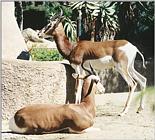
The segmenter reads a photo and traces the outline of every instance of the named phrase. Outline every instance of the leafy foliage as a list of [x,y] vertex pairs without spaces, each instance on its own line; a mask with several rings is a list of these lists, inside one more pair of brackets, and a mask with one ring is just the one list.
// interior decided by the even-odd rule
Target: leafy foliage
[[64,19],[65,19],[64,22],[65,30],[66,34],[69,38],[71,41],[75,41],[76,39],[76,22],[72,20],[71,19],[72,14],[72,10],[68,5],[67,7],[66,2],[58,2],[54,1],[56,2],[45,2],[44,4],[38,5],[36,6],[34,2],[29,3],[24,6],[23,5],[25,11],[26,10],[31,10],[40,11],[44,11],[46,16],[45,17],[49,23],[49,21],[51,16],[52,16],[58,13],[62,10],[63,11]]
[[105,38],[106,40],[111,38],[113,39],[117,31],[119,31],[118,17],[116,13],[116,8],[117,2],[100,2],[100,15],[99,17],[101,21],[101,26],[100,30],[102,31],[101,34],[102,32],[102,36],[106,36]]
[[71,2],[70,5],[72,9],[72,10],[76,10],[84,8],[88,10],[87,12],[92,12],[94,10],[99,10],[99,6],[98,2],[91,2],[85,1],[82,1],[78,2]]
[[137,32],[135,33],[139,34],[138,33],[146,31],[149,27],[150,25],[153,26],[154,16],[154,3],[152,2],[144,2],[146,3],[142,2],[139,2],[139,4],[138,2],[136,6],[136,2],[135,4],[134,2],[132,6],[136,8],[134,9],[133,9],[135,13],[136,19],[134,19],[138,22],[136,24],[137,28]]
[[[78,2],[72,2],[71,4],[71,8],[74,10],[81,10],[82,12],[83,17],[84,21],[83,20],[84,25],[84,29],[86,33],[89,29],[91,33],[92,32],[93,32],[96,25],[101,27],[97,29],[97,33],[98,32],[102,33],[100,35],[104,36],[106,35],[108,39],[112,36],[116,35],[115,34],[119,29],[118,18],[116,14],[116,4],[118,3],[101,1],[97,2],[91,2],[82,1]],[[95,21],[97,18],[97,22]],[[95,23],[95,27],[94,24],[94,22]]]
[[[154,2],[142,2],[138,1],[140,2],[122,2],[117,4],[118,13],[119,17],[120,25],[122,26],[121,28],[121,32],[127,31],[127,36],[131,36],[131,34],[136,34],[136,35],[149,29],[149,27],[153,26],[154,16]],[[129,28],[126,28],[127,27]]]
[[[77,18],[82,18],[77,20],[81,20],[83,26],[80,27],[81,29],[82,34],[86,34],[84,35],[86,36],[89,38],[90,38],[89,36],[91,36],[91,34],[94,30],[94,20],[95,22],[94,18],[95,16],[99,16],[98,15],[99,10],[100,12],[98,2],[91,2],[86,1],[82,1],[78,2],[72,2],[71,1],[70,6],[74,12],[78,13],[77,16],[81,15],[82,17],[83,18],[79,17]],[[81,35],[82,36],[80,32],[79,34],[78,32],[79,36]],[[83,38],[85,39],[87,38]]]
[[49,16],[49,18],[54,15],[58,13],[60,13],[61,9],[63,12],[64,20],[63,24],[64,22],[64,28],[67,36],[70,40],[71,41],[75,41],[76,39],[76,22],[72,20],[71,19],[72,12],[71,8],[67,6],[65,2],[47,2],[45,6],[48,10]]
[[143,52],[145,52],[145,57],[150,60],[150,59],[154,58],[154,16],[154,2],[152,1],[144,2],[139,1],[135,2],[121,2],[117,3],[117,8],[116,6],[118,18],[119,20],[120,30],[117,34],[115,38],[115,39],[119,39],[121,38],[126,39],[131,42],[135,45]]
[[75,42],[76,40],[77,35],[76,28],[77,26],[75,21],[73,21],[67,17],[66,17],[64,21],[65,22],[64,27],[66,34],[70,39],[70,40]]
[[[79,39],[86,39],[90,40],[93,37],[95,41],[101,41],[109,39],[122,39],[126,39],[133,43],[133,44],[138,45],[142,48],[142,51],[148,52],[147,56],[149,57],[151,52],[151,58],[154,52],[153,47],[154,43],[153,42],[154,17],[154,2],[152,1],[145,2],[143,1],[122,2],[106,1],[99,1],[95,2],[87,1],[79,1],[75,2],[65,1],[52,1],[54,2],[46,1],[35,2],[29,1],[22,1],[23,10],[38,10],[45,11],[46,15],[45,19],[49,20],[52,15],[59,13],[62,9],[64,17],[64,21],[63,22],[66,34],[69,37],[70,41],[76,41],[77,35],[79,35],[79,29],[81,30],[80,33],[82,37]],[[76,25],[80,22],[81,19],[81,23],[80,28]],[[20,13],[15,15],[20,19]],[[80,19],[79,14],[82,14]],[[20,12],[20,9],[16,10]],[[78,33],[76,32],[78,28]],[[146,50],[151,50],[149,51]]]
[[63,60],[62,56],[59,54],[58,50],[56,50],[52,49],[54,50],[42,48],[34,48],[31,50],[31,54],[32,60],[39,61],[59,61]]
[[15,4],[15,14],[18,25],[21,30],[22,30],[22,27],[23,15],[22,2],[18,1],[16,1]]
[[155,87],[147,87],[145,91],[146,92],[142,92],[136,97],[136,101],[137,103],[139,99],[140,101],[140,99],[143,94],[144,98],[146,98],[146,101],[147,103],[150,107],[153,113],[154,111],[155,113]]
[[[129,36],[134,33],[134,34],[138,34],[145,31],[151,26],[153,26],[154,14],[154,2],[114,2],[104,1],[92,2],[88,1],[68,2],[60,2],[56,1],[54,2],[42,2],[42,5],[37,5],[35,4],[39,2],[23,2],[23,6],[24,10],[31,10],[29,9],[45,11],[48,19],[56,13],[59,13],[61,9],[62,10],[64,14],[65,20],[64,19],[64,24],[66,35],[70,38],[71,42],[76,40],[77,32],[76,20],[79,13],[77,12],[80,10],[82,11],[83,33],[87,32],[88,31],[92,32],[94,29],[92,22],[94,22],[94,18],[96,18],[98,22],[95,26],[100,26],[100,30],[99,28],[97,32],[100,32],[102,37],[107,35],[109,39],[111,34],[114,36],[119,30],[121,26],[121,33],[124,34],[124,30],[126,30],[126,36]],[[130,28],[125,28],[128,27]]]

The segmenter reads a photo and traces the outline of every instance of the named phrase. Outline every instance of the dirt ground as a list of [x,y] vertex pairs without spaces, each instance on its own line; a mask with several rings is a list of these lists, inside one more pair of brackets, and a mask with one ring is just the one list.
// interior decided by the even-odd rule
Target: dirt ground
[[15,134],[11,133],[9,129],[8,128],[8,122],[4,120],[3,122],[2,120],[2,139],[5,140],[86,140],[84,139],[91,140],[100,140],[107,139],[112,140],[116,139],[121,140],[151,140],[155,139],[155,117],[151,110],[150,105],[147,100],[146,103],[145,110],[144,110],[139,114],[135,113],[138,107],[138,103],[136,99],[137,94],[134,96],[132,104],[129,110],[128,114],[122,117],[118,116],[118,114],[123,108],[126,100],[127,94],[128,93],[116,93],[114,94],[108,94],[96,95],[96,106],[97,106],[95,122],[93,127],[96,128],[100,128],[100,131],[94,131],[81,134],[69,134],[61,133],[38,135],[25,135]]

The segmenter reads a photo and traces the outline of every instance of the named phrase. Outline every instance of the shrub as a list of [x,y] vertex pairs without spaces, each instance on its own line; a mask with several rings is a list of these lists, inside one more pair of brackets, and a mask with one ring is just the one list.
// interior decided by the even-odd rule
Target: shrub
[[145,97],[145,101],[147,105],[149,105],[153,113],[154,111],[155,113],[155,87],[153,86],[149,86],[151,87],[147,87],[145,91],[146,92],[140,92],[140,94],[136,97],[136,101],[140,100],[141,96],[144,95]]
[[57,52],[59,51],[54,49],[40,48],[34,48],[31,50],[31,54],[32,60],[39,61],[59,61],[63,60],[63,59],[59,52]]

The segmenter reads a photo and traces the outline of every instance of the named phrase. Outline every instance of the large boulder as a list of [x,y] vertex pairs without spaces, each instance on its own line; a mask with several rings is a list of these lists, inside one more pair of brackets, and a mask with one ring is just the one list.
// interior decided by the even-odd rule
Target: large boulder
[[55,41],[50,41],[43,38],[39,38],[38,33],[38,32],[30,28],[26,28],[28,29],[24,29],[22,32],[22,34],[26,43],[28,50],[30,50],[34,48],[46,48],[57,49]]
[[20,53],[24,50],[27,50],[27,47],[25,43],[20,30],[16,21],[16,19],[14,15],[14,11],[15,7],[14,6],[14,2],[2,2],[2,59],[16,59]]
[[22,60],[6,60],[2,62],[2,119],[9,119],[15,112],[16,111],[22,107],[29,104],[40,103],[53,103],[60,104],[70,102],[70,103],[74,103],[75,101],[74,90],[75,85],[75,81],[72,77],[71,75],[74,71],[71,67],[71,66],[66,63],[52,61],[52,62],[27,61]]

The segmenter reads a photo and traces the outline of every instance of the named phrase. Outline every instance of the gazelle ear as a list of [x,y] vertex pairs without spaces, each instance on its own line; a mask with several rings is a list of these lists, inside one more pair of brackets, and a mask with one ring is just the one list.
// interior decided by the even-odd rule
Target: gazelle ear
[[72,77],[75,79],[84,79],[86,77],[84,75],[80,75],[76,73],[72,73]]
[[76,73],[72,73],[72,77],[75,79],[77,79],[79,76],[80,75]]
[[66,17],[62,16],[61,15],[60,22],[62,22],[66,19],[64,18]]

